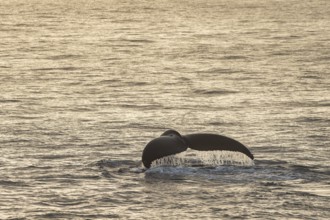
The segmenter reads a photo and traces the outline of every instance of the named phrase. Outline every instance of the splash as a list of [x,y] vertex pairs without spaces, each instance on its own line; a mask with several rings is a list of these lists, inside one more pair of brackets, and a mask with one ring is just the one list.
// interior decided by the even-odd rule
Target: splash
[[199,151],[192,154],[184,152],[174,155],[172,155],[158,159],[152,162],[151,167],[165,166],[219,166],[224,165],[247,166],[253,166],[255,162],[245,155],[239,152],[225,151]]
[[197,153],[205,165],[213,165],[217,166],[222,165],[227,165],[246,166],[252,166],[254,165],[254,161],[244,154],[240,153],[241,152],[225,151],[202,151]]
[[156,160],[152,162],[151,167],[166,166],[180,166],[187,165],[188,163],[188,159],[184,157],[183,156],[182,154],[178,154],[176,155],[172,155],[161,158]]

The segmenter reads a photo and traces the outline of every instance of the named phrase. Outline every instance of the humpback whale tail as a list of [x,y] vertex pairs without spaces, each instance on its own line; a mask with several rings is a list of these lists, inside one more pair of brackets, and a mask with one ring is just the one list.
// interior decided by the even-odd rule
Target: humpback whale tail
[[240,152],[244,154],[253,160],[254,158],[253,154],[249,150],[249,149],[239,142],[231,138],[225,136],[214,134],[210,134],[200,133],[194,134],[182,135],[178,132],[174,130],[166,130],[161,136],[150,141],[143,150],[142,159],[143,164],[146,168],[150,168],[152,162],[163,157],[176,154],[187,150],[188,147],[195,150],[204,151],[212,151],[216,150],[223,151],[233,151]]

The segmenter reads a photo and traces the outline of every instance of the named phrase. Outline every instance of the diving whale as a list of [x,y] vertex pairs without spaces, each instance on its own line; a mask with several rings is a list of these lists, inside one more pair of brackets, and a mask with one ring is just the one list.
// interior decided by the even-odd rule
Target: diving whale
[[160,158],[176,154],[185,151],[189,148],[196,150],[203,151],[212,151],[216,150],[223,151],[233,151],[240,152],[244,154],[253,160],[254,158],[253,154],[249,150],[249,149],[239,142],[231,138],[224,136],[215,134],[199,133],[194,134],[182,135],[178,132],[172,129],[164,132],[161,136],[150,141],[146,146],[143,151],[142,158],[142,163],[146,168],[150,168],[152,162]]

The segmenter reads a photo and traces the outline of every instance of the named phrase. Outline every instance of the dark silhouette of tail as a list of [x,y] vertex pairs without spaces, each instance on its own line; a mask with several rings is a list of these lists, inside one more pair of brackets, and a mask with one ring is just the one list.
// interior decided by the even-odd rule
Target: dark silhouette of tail
[[202,151],[212,151],[216,150],[229,151],[235,151],[240,152],[246,155],[253,160],[254,158],[253,154],[249,151],[249,149],[239,142],[231,138],[225,136],[214,134],[190,134],[188,135],[184,135],[183,138],[188,145],[191,149]]
[[213,134],[190,134],[182,136],[181,137],[180,133],[174,130],[167,130],[159,137],[154,139],[148,143],[143,151],[142,158],[143,163],[146,168],[150,168],[152,162],[163,157],[176,154],[185,151],[188,147],[195,150],[204,151],[212,151],[216,150],[225,151],[233,151],[240,152],[246,155],[253,160],[255,158],[249,150],[249,149],[239,142],[231,138],[225,136]]

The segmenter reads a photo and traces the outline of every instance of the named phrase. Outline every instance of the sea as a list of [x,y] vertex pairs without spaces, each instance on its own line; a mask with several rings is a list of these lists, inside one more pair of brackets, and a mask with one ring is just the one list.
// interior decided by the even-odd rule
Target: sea
[[[330,219],[330,1],[325,0],[63,0],[0,0],[0,219],[22,220],[29,219],[240,219]],[[190,163],[171,164],[157,163],[147,170],[141,165],[141,156],[144,148],[149,141],[160,136],[166,129],[175,129],[183,135],[194,133],[208,133],[224,135],[235,139],[247,146],[255,157],[251,164],[239,165],[216,162],[212,164],[195,166]],[[198,153],[189,150],[190,160],[200,160]]]

